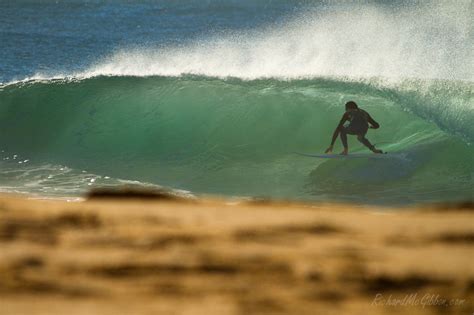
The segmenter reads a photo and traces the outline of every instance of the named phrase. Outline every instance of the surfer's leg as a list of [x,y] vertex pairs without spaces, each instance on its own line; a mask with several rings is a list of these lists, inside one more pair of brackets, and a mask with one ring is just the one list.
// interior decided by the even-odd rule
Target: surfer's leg
[[347,139],[347,129],[345,127],[341,127],[343,128],[340,128],[340,135],[341,141],[343,145],[344,149],[346,149],[348,148]]
[[357,136],[357,140],[367,147],[368,147],[371,151],[374,147],[367,138],[366,139],[364,134],[360,134],[358,135]]
[[360,131],[354,130],[354,126],[350,125],[340,128],[340,135],[342,143],[344,147],[344,151],[343,154],[347,154],[348,150],[347,135],[357,135],[361,132]]
[[365,134],[358,134],[357,137],[358,141],[365,145],[368,148],[373,152],[376,153],[383,153],[383,151],[376,149],[374,145],[373,146],[367,138],[365,138]]
[[343,155],[347,155],[348,153],[347,132],[348,133],[347,129],[345,127],[341,127],[343,128],[340,128],[340,135],[341,141],[344,147],[343,152],[340,153]]

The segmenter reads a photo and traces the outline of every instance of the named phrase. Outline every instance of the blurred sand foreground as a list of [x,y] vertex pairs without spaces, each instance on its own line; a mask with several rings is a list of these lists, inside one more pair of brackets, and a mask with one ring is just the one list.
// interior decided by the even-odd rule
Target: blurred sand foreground
[[263,202],[230,202],[215,200],[188,200],[94,199],[84,202],[42,201],[0,196],[0,314],[294,314],[472,314],[474,291],[474,220],[472,204],[454,208],[387,209],[327,204],[306,205]]

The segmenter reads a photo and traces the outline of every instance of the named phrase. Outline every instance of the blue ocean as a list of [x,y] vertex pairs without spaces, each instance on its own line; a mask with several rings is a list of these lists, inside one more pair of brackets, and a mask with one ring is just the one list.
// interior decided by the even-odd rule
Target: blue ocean
[[[474,42],[472,1],[396,1],[184,0],[180,1],[84,0],[0,0],[0,191],[27,194],[34,197],[76,199],[93,187],[113,187],[128,184],[165,187],[199,196],[254,197],[308,201],[336,201],[386,205],[474,200]],[[380,129],[368,131],[367,138],[395,158],[373,159],[320,159],[298,155],[293,152],[322,154],[329,145],[332,134],[344,111],[344,103],[354,101],[380,123]],[[353,137],[349,137],[350,153],[371,153]],[[343,148],[338,139],[335,147],[336,153]]]

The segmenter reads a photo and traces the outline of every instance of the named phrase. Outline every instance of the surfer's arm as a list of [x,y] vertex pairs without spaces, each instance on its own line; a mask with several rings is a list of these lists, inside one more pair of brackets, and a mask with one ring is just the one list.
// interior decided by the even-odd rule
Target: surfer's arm
[[368,119],[367,119],[371,126],[370,127],[370,128],[375,129],[377,129],[381,126],[369,115],[368,114]]
[[333,146],[340,132],[340,131],[344,124],[348,119],[348,115],[346,114],[344,114],[341,119],[333,134],[330,146],[329,147],[325,152],[325,153],[329,153],[332,152]]

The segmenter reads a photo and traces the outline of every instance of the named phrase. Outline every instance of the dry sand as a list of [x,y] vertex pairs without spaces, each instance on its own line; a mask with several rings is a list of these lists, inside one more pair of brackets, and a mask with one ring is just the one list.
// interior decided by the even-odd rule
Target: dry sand
[[0,314],[255,314],[473,314],[474,266],[473,261],[474,221],[472,205],[457,207],[431,207],[420,209],[397,209],[327,204],[293,204],[262,202],[234,202],[218,200],[183,201],[144,199],[99,199],[82,202],[42,201],[4,196],[0,199]]

